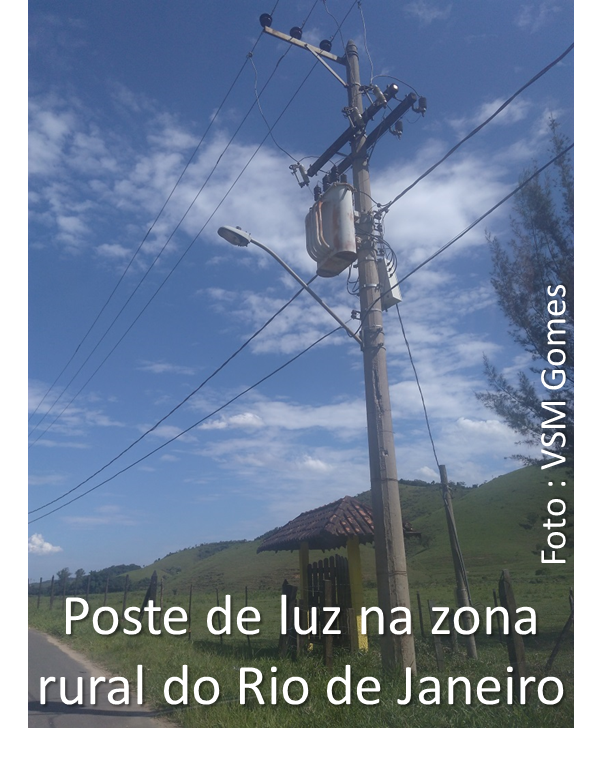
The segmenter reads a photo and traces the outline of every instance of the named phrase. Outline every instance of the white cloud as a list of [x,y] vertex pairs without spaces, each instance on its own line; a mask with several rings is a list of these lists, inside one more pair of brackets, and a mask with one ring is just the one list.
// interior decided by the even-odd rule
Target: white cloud
[[112,418],[99,408],[99,398],[93,393],[79,395],[77,402],[69,403],[74,391],[58,387],[49,392],[48,384],[30,378],[28,406],[31,417],[30,426],[30,442],[34,442],[36,446],[85,448],[89,446],[85,441],[77,441],[96,428],[123,427],[123,423]]
[[89,514],[80,516],[74,515],[63,516],[62,520],[69,525],[77,527],[90,528],[115,525],[128,526],[136,525],[137,521],[123,511],[119,505],[111,504],[105,504],[92,509]]
[[530,32],[534,33],[550,23],[553,17],[561,11],[561,7],[560,3],[554,0],[543,0],[545,1],[525,4],[521,7],[515,19],[515,24],[520,28]]
[[[447,119],[448,124],[455,130],[459,138],[464,136],[475,127],[487,120],[502,104],[506,99],[506,97],[501,97],[480,105],[472,114],[464,117]],[[504,126],[509,126],[527,119],[533,105],[531,101],[519,97],[498,114],[491,122],[491,126],[497,125]]]
[[52,544],[44,540],[43,534],[33,534],[28,540],[28,553],[39,555],[44,555],[51,554],[63,551],[61,547],[52,545]]
[[330,465],[317,458],[312,457],[308,455],[305,455],[302,461],[299,466],[305,470],[310,470],[316,472],[323,473],[331,472],[334,468]]
[[426,466],[420,467],[417,473],[423,480],[432,481],[436,481],[440,480],[440,475],[436,470]]
[[46,475],[30,475],[28,480],[28,484],[37,486],[40,485],[54,485],[60,483],[65,480],[65,476],[58,474],[48,474]]
[[264,420],[258,415],[251,412],[245,412],[235,415],[224,417],[218,420],[212,420],[204,423],[200,426],[200,430],[224,430],[230,428],[260,428],[264,426]]
[[426,0],[416,0],[405,4],[404,9],[406,15],[416,18],[423,24],[427,25],[437,20],[446,20],[451,15],[452,4],[440,4]]
[[140,363],[140,370],[154,374],[164,374],[168,373],[172,374],[191,375],[195,373],[194,369],[187,367],[163,361],[147,361],[145,360]]

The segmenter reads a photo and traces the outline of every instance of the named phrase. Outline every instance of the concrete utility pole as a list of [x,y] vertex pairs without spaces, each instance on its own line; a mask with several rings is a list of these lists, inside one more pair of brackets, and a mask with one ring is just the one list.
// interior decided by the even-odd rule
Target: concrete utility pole
[[[391,609],[399,607],[411,608],[391,412],[380,291],[373,234],[372,204],[365,132],[361,130],[354,135],[350,143],[353,157],[352,164],[355,208],[360,214],[358,232],[358,267],[366,400],[372,503],[375,531],[375,551],[379,606],[383,611],[387,632],[380,638],[383,667],[404,671],[407,666],[415,672],[416,665],[413,635],[394,635],[389,632],[388,622],[392,620]],[[346,63],[349,105],[362,114],[363,108],[357,47],[351,39],[346,46]]]
[[[392,83],[383,94],[375,92],[377,100],[364,111],[357,46],[349,40],[343,58],[331,53],[331,41],[323,40],[318,48],[301,40],[302,29],[295,27],[286,35],[271,28],[272,16],[263,13],[259,20],[265,33],[308,51],[333,74],[348,91],[350,125],[306,171],[298,164],[291,166],[292,171],[300,171],[305,185],[349,140],[352,153],[335,165],[329,174],[329,182],[336,182],[351,166],[353,174],[354,203],[358,218],[356,230],[361,317],[361,332],[365,382],[372,504],[375,530],[375,551],[379,606],[382,610],[385,624],[384,635],[380,637],[383,668],[404,672],[407,667],[416,670],[414,639],[412,635],[393,634],[389,627],[393,618],[403,618],[402,608],[411,609],[390,403],[382,313],[381,293],[373,234],[374,222],[368,164],[368,150],[410,108],[419,113],[426,113],[425,101],[420,100],[420,108],[413,108],[418,96],[411,93],[392,110],[369,135],[365,134],[366,124],[398,93],[398,86]],[[326,61],[345,66],[348,75],[345,83]]]

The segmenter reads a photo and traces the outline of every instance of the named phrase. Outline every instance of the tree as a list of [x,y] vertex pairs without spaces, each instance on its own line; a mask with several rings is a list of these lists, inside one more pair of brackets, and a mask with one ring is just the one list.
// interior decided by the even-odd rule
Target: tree
[[[564,447],[552,450],[564,456],[573,454],[574,319],[573,269],[574,189],[572,165],[569,151],[563,153],[567,145],[555,119],[549,120],[553,155],[558,158],[550,168],[527,184],[516,196],[511,224],[512,237],[506,247],[494,236],[488,236],[493,261],[492,284],[497,294],[499,304],[511,326],[509,333],[531,356],[534,362],[530,374],[520,370],[516,383],[510,383],[485,356],[485,373],[490,385],[490,391],[477,394],[477,398],[501,417],[507,425],[522,436],[519,442],[538,448],[542,420],[546,420],[546,413],[541,406],[540,389],[545,390],[541,397],[565,401],[570,426]],[[565,306],[565,311],[557,318],[565,321],[552,326],[567,331],[555,337],[565,341],[562,346],[567,359],[557,368],[565,371],[567,381],[554,397],[540,383],[539,373],[544,369],[552,370],[548,355],[553,346],[548,343],[548,321],[556,317],[548,313],[548,304],[557,285],[564,286],[565,294],[559,288],[559,309]],[[528,464],[537,463],[539,459],[516,454],[512,457]],[[521,178],[526,179],[535,171],[534,167]]]
[[57,581],[61,588],[65,589],[68,580],[71,575],[71,573],[68,567],[65,567],[57,572]]
[[85,570],[81,568],[75,571],[74,587],[77,591],[82,585],[82,580],[85,575]]

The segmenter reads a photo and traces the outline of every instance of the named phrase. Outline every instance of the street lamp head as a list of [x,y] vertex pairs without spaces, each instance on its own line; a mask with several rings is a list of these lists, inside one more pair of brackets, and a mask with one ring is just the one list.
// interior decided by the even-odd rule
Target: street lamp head
[[244,231],[239,227],[223,226],[218,229],[218,234],[227,241],[233,245],[242,247],[246,247],[252,241],[252,235]]

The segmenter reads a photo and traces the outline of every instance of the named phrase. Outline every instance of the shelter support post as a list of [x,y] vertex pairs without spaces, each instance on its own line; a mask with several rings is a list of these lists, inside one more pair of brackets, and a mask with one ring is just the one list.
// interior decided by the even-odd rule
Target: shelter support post
[[349,572],[349,578],[351,590],[352,607],[354,611],[356,622],[356,627],[355,631],[351,631],[352,645],[352,650],[368,650],[368,640],[367,635],[362,635],[361,624],[361,610],[363,602],[362,573],[360,551],[360,546],[358,537],[348,537],[347,544],[347,552]]

